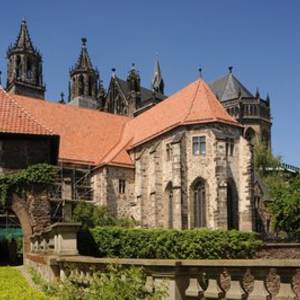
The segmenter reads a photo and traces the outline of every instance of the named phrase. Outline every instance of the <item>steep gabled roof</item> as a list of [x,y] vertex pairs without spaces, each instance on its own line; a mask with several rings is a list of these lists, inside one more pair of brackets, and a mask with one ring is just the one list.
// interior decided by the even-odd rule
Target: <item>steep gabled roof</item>
[[[66,105],[45,101],[39,101],[35,99],[27,97],[15,95],[8,96],[7,94],[4,100],[11,102],[15,101],[19,107],[28,112],[36,121],[41,123],[52,129],[56,134],[60,136],[59,159],[61,160],[93,165],[99,164],[104,156],[119,142],[124,125],[130,118],[78,107]],[[13,121],[18,123],[18,119]],[[14,114],[13,110],[10,114]]]
[[241,127],[241,125],[232,117],[228,114],[204,81],[197,80],[160,103],[131,120],[126,124],[121,138],[117,146],[103,159],[103,163],[117,163],[120,158],[121,153],[131,149],[175,128],[183,125],[194,124],[221,123]]
[[[55,132],[49,127],[44,124],[43,120],[37,120],[33,115],[17,102],[14,98],[4,91],[4,89],[0,86],[0,132],[3,133],[19,134],[38,135],[55,135]],[[36,102],[41,102],[43,101],[33,100]]]
[[[142,87],[141,88],[141,102],[140,106],[145,106],[143,105],[148,104],[149,101],[153,100],[153,97],[159,101],[163,100],[167,98],[166,96],[161,94],[162,93],[155,92],[155,94],[152,90]],[[126,97],[130,94],[130,92],[127,81],[124,80],[117,77],[117,76],[111,80],[115,80],[119,86],[125,98]]]
[[240,126],[236,120],[228,114],[204,81],[200,80],[197,80],[152,108],[133,119],[129,122],[128,131],[134,133],[133,136],[132,146],[136,145],[161,134],[171,129],[181,125],[200,123],[213,123],[218,122],[236,126]]
[[221,102],[233,99],[239,98],[240,96],[246,98],[250,98],[254,97],[248,89],[230,72],[230,73],[221,78],[209,83],[209,86],[211,89]]

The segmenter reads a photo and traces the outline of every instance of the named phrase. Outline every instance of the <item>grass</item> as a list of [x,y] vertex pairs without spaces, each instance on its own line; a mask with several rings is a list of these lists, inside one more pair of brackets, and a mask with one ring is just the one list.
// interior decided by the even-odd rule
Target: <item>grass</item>
[[25,279],[22,275],[19,270],[11,267],[0,267],[0,299],[3,300],[48,300],[49,298],[44,295],[40,292],[30,287]]

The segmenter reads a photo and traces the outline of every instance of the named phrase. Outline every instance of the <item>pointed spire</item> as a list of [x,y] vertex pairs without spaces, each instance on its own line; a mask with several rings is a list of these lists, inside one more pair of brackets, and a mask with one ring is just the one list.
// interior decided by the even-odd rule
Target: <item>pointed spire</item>
[[162,77],[160,66],[158,58],[157,57],[154,69],[154,73],[152,82],[152,86],[153,90],[162,94],[164,93],[164,81]]
[[88,53],[87,46],[87,38],[83,37],[82,39],[81,37],[81,51],[78,59],[77,62],[72,70],[72,71],[81,70],[92,70],[93,68],[93,66],[90,58]]
[[256,91],[255,97],[258,99],[260,99],[260,92],[258,87],[257,86]]
[[26,20],[23,18],[20,29],[19,34],[14,45],[14,48],[25,49],[34,51],[34,49],[29,33]]
[[270,103],[270,97],[269,93],[267,93],[266,98],[267,103]]

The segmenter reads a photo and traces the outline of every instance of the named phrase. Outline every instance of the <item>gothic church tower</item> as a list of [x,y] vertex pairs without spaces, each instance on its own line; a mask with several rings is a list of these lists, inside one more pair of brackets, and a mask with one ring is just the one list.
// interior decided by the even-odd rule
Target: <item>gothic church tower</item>
[[69,104],[76,105],[81,107],[94,108],[94,109],[99,108],[100,104],[98,102],[99,93],[102,89],[99,83],[99,74],[97,70],[93,66],[89,56],[86,44],[88,39],[82,38],[82,43],[80,55],[78,60],[74,67],[70,71],[69,96]]
[[24,19],[21,24],[20,32],[14,45],[10,46],[7,52],[8,67],[7,68],[7,86],[6,88],[9,93],[44,99],[45,87],[43,83],[42,66],[42,57],[38,50],[33,45],[28,30],[26,21]]

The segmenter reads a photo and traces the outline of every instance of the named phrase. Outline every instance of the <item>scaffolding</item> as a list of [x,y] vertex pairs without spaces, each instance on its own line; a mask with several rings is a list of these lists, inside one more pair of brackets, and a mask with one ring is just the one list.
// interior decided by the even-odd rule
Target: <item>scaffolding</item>
[[64,212],[64,208],[67,203],[75,204],[79,201],[93,201],[93,191],[91,179],[92,169],[91,167],[84,168],[75,166],[67,166],[63,165],[58,167],[57,168],[57,174],[54,185],[52,187],[48,192],[48,194],[51,206],[51,218],[53,222],[57,222],[65,220]]

